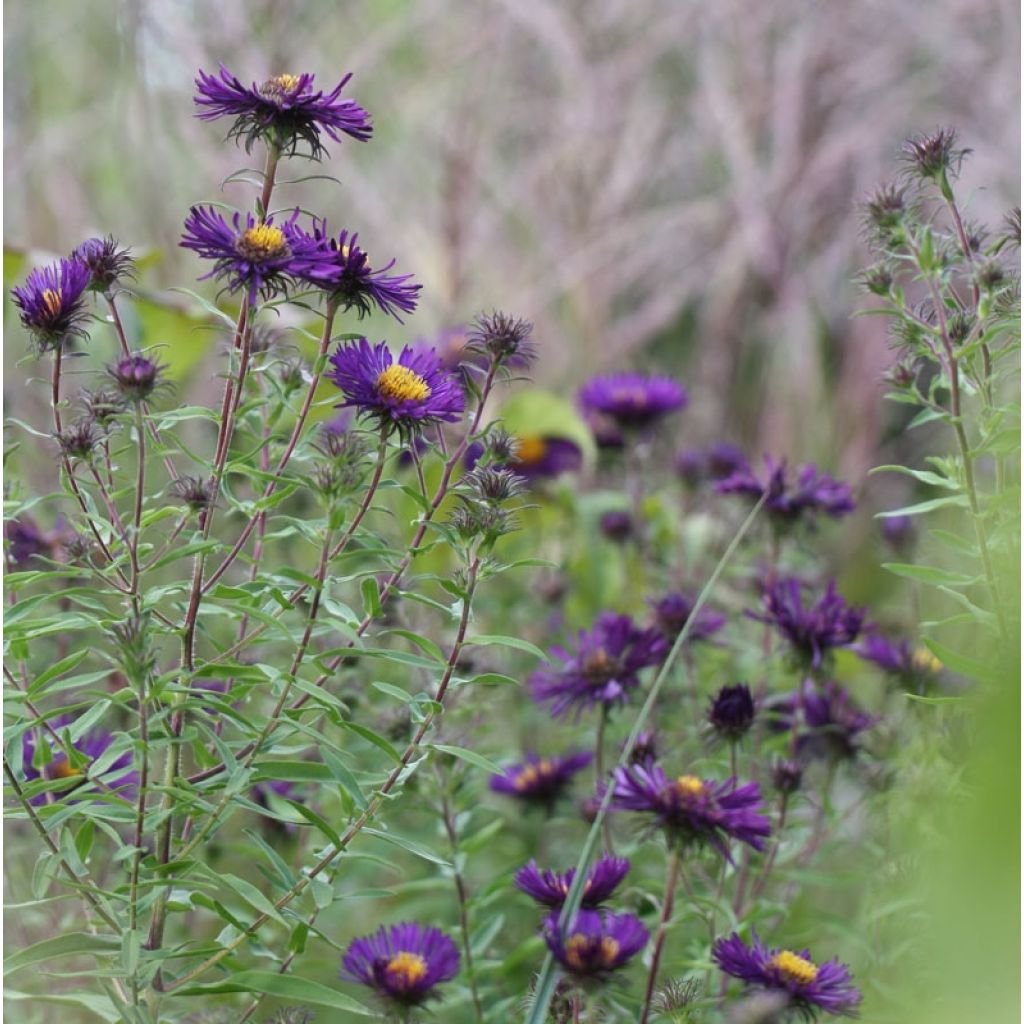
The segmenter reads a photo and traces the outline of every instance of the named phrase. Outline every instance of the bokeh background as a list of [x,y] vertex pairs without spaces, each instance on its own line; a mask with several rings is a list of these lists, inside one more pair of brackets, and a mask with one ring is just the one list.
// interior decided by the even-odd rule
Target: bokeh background
[[[816,461],[855,484],[865,513],[842,524],[832,542],[852,597],[866,600],[884,586],[875,555],[860,559],[873,510],[907,502],[899,481],[865,475],[880,462],[914,464],[947,441],[923,429],[904,435],[905,407],[884,404],[882,374],[892,360],[882,320],[851,315],[866,304],[852,278],[867,259],[855,203],[894,169],[901,139],[940,124],[954,126],[972,151],[959,191],[973,220],[995,222],[1020,199],[1020,9],[1014,0],[392,0],[38,0],[7,5],[5,27],[5,285],[19,281],[29,263],[69,250],[90,234],[111,232],[143,257],[137,300],[127,314],[136,337],[165,341],[176,380],[196,405],[220,392],[215,370],[220,354],[190,297],[167,289],[185,284],[213,297],[215,287],[195,284],[199,262],[176,245],[189,204],[216,199],[247,205],[250,187],[220,183],[245,164],[244,154],[190,114],[194,71],[223,62],[248,82],[284,71],[314,71],[324,84],[354,71],[348,92],[374,114],[374,141],[334,145],[322,179],[280,187],[279,202],[304,202],[424,283],[421,307],[405,327],[371,319],[366,333],[400,344],[498,306],[536,323],[538,386],[569,396],[598,369],[658,368],[684,380],[691,396],[677,446],[731,439],[754,457],[763,452]],[[918,774],[891,812],[907,856],[889,865],[865,849],[877,885],[852,872],[847,891],[866,892],[849,941],[879,1008],[892,995],[885,1021],[903,1024],[919,1004],[925,1021],[1004,1020],[1017,991],[1015,902],[1019,854],[1018,693],[1007,688],[988,706],[986,757],[966,772],[984,799],[943,802],[962,770],[923,740],[891,768]],[[5,414],[42,426],[47,420],[46,387],[25,387],[27,341],[16,329],[5,345]],[[950,966],[952,1011],[936,1016],[900,966],[911,946]],[[953,895],[923,937],[899,900],[917,886]],[[56,476],[52,458],[22,452],[18,473],[42,491]],[[294,161],[282,178],[319,171]],[[839,910],[829,928],[847,925]]]

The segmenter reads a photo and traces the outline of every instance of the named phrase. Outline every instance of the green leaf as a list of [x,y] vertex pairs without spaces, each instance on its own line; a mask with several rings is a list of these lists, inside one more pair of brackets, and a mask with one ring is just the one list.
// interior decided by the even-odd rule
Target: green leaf
[[344,728],[357,734],[386,753],[389,757],[397,763],[402,759],[395,748],[390,742],[367,727],[345,720],[340,723]]
[[425,846],[417,842],[392,833],[373,828],[365,827],[363,832],[404,849],[420,858],[447,868],[451,867],[450,862],[434,853]]
[[123,1019],[121,1014],[115,1009],[111,1001],[100,995],[84,992],[69,992],[57,994],[52,992],[34,993],[16,991],[4,986],[3,999],[14,1001],[28,1000],[32,1003],[43,1002],[82,1007],[103,1020],[115,1024]]
[[374,577],[366,577],[362,582],[360,586],[365,614],[373,618],[378,618],[382,614],[379,591],[377,582]]
[[968,656],[960,654],[930,638],[924,638],[925,645],[938,660],[946,667],[955,672],[977,681],[993,683],[998,681],[997,677],[986,664]]
[[491,760],[473,751],[461,747],[438,744],[431,744],[432,748],[449,754],[475,766],[479,767],[492,774],[499,775],[503,773],[501,768]]
[[949,490],[958,490],[959,486],[956,482],[931,471],[911,469],[897,464],[874,467],[869,474],[885,472],[899,473],[910,476],[925,484]]
[[245,970],[232,975],[226,980],[211,984],[190,986],[179,990],[176,994],[182,996],[203,996],[211,994],[258,992],[304,1004],[309,1004],[369,1017],[377,1014],[352,998],[316,982],[289,974],[283,975],[273,971]]
[[963,507],[968,507],[967,497],[959,494],[930,500],[916,504],[876,514],[875,518],[890,518],[903,515],[910,516],[923,514],[939,508],[952,506]]
[[465,640],[465,645],[490,646],[503,646],[516,649],[532,655],[543,661],[547,661],[547,654],[537,646],[521,638],[498,635],[479,635]]
[[931,585],[962,586],[970,585],[977,582],[977,578],[935,567],[900,563],[883,563],[881,567],[897,575]]
[[88,953],[112,955],[118,953],[121,947],[121,940],[115,936],[97,935],[80,932],[73,932],[47,939],[16,951],[6,958],[3,963],[4,974],[35,964],[65,956]]

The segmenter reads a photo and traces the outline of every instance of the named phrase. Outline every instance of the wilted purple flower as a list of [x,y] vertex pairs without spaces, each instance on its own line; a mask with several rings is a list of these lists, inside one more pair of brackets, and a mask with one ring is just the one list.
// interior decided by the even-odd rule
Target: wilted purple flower
[[358,141],[366,141],[372,134],[369,114],[353,100],[340,99],[340,93],[352,76],[348,73],[331,92],[314,91],[312,74],[279,74],[258,85],[254,83],[247,88],[221,64],[217,76],[199,70],[196,80],[195,105],[200,108],[197,117],[208,122],[223,117],[235,118],[227,137],[243,140],[246,151],[250,151],[257,140],[263,138],[270,147],[290,155],[295,154],[300,140],[309,146],[309,156],[317,160],[325,151],[320,138],[321,130],[334,141],[340,141],[342,133]]
[[766,706],[766,719],[771,729],[777,732],[797,730],[796,749],[797,758],[803,762],[816,758],[839,760],[851,758],[857,754],[859,735],[875,724],[876,719],[859,708],[847,690],[830,680],[819,686],[809,679],[803,682],[796,692],[770,700]]
[[646,667],[658,664],[667,652],[667,644],[657,630],[639,628],[629,616],[607,611],[600,614],[589,632],[579,630],[575,652],[557,645],[550,652],[563,664],[539,669],[529,679],[531,695],[537,703],[550,702],[553,715],[560,716],[572,711],[578,716],[582,711],[599,704],[609,708],[626,701],[630,691],[639,684],[639,672]]
[[684,389],[675,381],[667,377],[649,376],[633,373],[624,373],[609,376],[593,378],[580,391],[580,401],[583,408],[611,418],[620,429],[645,429],[667,414],[685,407],[687,399]]
[[766,458],[767,482],[761,482],[748,467],[741,467],[715,484],[718,493],[736,493],[748,495],[758,501],[767,489],[766,509],[777,522],[788,524],[803,520],[813,524],[814,515],[821,514],[840,519],[854,510],[855,506],[849,486],[820,471],[812,463],[799,468],[795,480],[790,480],[785,460],[776,464],[772,459]]
[[39,349],[55,348],[71,337],[83,337],[87,334],[82,325],[88,315],[82,299],[91,282],[91,272],[85,264],[76,259],[60,259],[57,263],[32,269],[24,284],[12,289],[13,298],[20,311],[21,324],[30,332]]
[[493,791],[508,794],[529,802],[550,805],[568,789],[574,775],[590,764],[593,758],[591,752],[580,752],[559,756],[541,757],[530,751],[524,763],[505,766],[502,775],[491,776],[490,787]]
[[382,925],[374,934],[356,939],[350,944],[342,960],[342,979],[367,985],[381,996],[402,1006],[415,1006],[437,996],[435,987],[454,978],[459,970],[460,956],[454,942],[439,929],[412,922],[406,922],[387,927]]
[[735,838],[760,851],[771,830],[769,819],[764,815],[760,787],[753,782],[740,786],[734,777],[720,783],[701,779],[693,775],[683,775],[670,780],[658,764],[626,766],[615,770],[612,809],[618,811],[635,811],[653,816],[654,823],[664,830],[669,841],[685,845],[707,842],[731,862],[728,840]]
[[[575,875],[575,867],[561,873],[539,867],[532,859],[528,864],[519,870],[514,877],[514,885],[539,903],[555,909],[561,908],[567,897]],[[609,899],[630,870],[630,863],[626,858],[602,857],[591,867],[584,884],[581,906],[589,909],[597,907]]]
[[782,577],[769,584],[763,594],[763,613],[746,612],[750,617],[772,625],[789,644],[794,654],[804,662],[814,668],[819,668],[832,649],[850,645],[856,640],[865,624],[866,609],[848,606],[836,590],[835,581],[830,579],[824,594],[813,604],[805,606],[803,600],[803,583],[794,577]]
[[204,280],[210,277],[227,278],[229,291],[245,290],[250,304],[255,304],[258,292],[266,300],[284,292],[299,259],[305,256],[310,245],[309,237],[295,226],[299,211],[295,210],[289,219],[277,226],[270,217],[262,223],[249,212],[243,224],[240,213],[235,213],[230,226],[214,207],[193,206],[185,222],[185,229],[180,246],[194,251],[203,258],[215,261],[213,270],[199,279]]
[[324,291],[341,310],[355,309],[360,319],[371,311],[372,305],[401,322],[399,312],[412,313],[416,308],[421,285],[412,283],[412,274],[389,274],[395,260],[375,269],[370,266],[367,253],[357,245],[358,236],[343,229],[336,238],[329,234],[325,220],[314,220],[312,234],[304,234],[303,254],[297,258],[293,266],[294,276]]
[[719,735],[733,742],[743,737],[753,724],[755,713],[754,699],[749,688],[745,683],[723,686],[714,697],[707,714],[710,724]]
[[812,961],[808,949],[797,953],[790,950],[769,948],[761,942],[755,931],[752,936],[752,945],[748,946],[737,933],[716,942],[711,956],[723,972],[752,986],[784,992],[788,996],[789,1005],[808,1019],[813,1019],[819,1010],[838,1016],[855,1016],[862,996],[853,984],[849,969],[835,958],[819,966]]
[[108,368],[108,374],[114,380],[121,395],[130,402],[138,402],[145,401],[161,383],[160,378],[162,372],[166,367],[137,352],[120,358]]
[[[138,773],[131,769],[133,758],[131,750],[126,750],[96,776],[91,775],[91,766],[114,744],[114,735],[98,727],[90,730],[71,745],[77,756],[70,760],[63,747],[47,734],[42,741],[49,745],[51,760],[40,769],[33,765],[37,741],[32,729],[22,734],[22,752],[24,775],[27,782],[38,780],[65,780],[64,785],[30,797],[30,802],[35,805],[41,805],[65,798],[74,790],[76,800],[80,799],[79,789],[88,788],[90,797],[96,797],[102,792],[112,791],[110,795],[125,801],[133,801],[139,778]],[[51,724],[60,733],[69,723],[68,718],[54,719]],[[102,783],[102,788],[96,782]]]
[[465,403],[464,393],[457,379],[445,371],[433,350],[417,352],[406,346],[396,362],[385,342],[372,346],[364,337],[355,342],[338,347],[330,358],[332,368],[325,376],[344,393],[345,399],[337,408],[354,408],[359,413],[376,418],[381,428],[395,425],[406,431],[428,423],[440,421],[456,422],[462,414]]
[[633,532],[633,519],[629,512],[622,510],[611,510],[602,514],[599,520],[599,527],[601,532],[607,539],[616,543],[621,543],[629,539]]
[[109,291],[124,279],[134,277],[134,262],[129,248],[121,248],[116,240],[111,236],[104,238],[95,237],[86,240],[75,249],[71,258],[79,261],[89,268],[91,276],[90,288],[105,293]]
[[[656,625],[670,643],[674,641],[691,617],[696,600],[693,596],[680,592],[672,592],[651,603]],[[708,640],[725,625],[726,615],[703,604],[691,627],[687,638],[688,642]]]
[[600,981],[625,964],[644,948],[650,936],[639,919],[630,914],[616,914],[591,910],[579,910],[563,937],[556,912],[545,919],[542,930],[545,941],[554,957],[565,970],[576,977]]

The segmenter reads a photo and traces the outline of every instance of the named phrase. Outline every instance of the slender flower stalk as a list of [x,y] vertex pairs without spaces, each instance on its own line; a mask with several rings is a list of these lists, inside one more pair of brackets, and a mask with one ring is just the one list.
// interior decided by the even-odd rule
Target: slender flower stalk
[[677,850],[670,850],[666,866],[666,878],[658,929],[656,934],[651,965],[649,970],[639,1024],[647,1024],[651,1012],[652,1002],[656,988],[657,977],[668,929],[673,914],[675,892],[681,866],[681,858]]

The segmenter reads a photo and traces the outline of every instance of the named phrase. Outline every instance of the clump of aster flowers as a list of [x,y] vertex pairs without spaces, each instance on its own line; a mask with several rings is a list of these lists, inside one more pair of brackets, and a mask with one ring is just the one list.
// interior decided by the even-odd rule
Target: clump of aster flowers
[[667,654],[668,644],[656,630],[639,628],[629,616],[604,611],[599,615],[590,631],[579,630],[575,650],[557,645],[551,649],[552,658],[561,663],[537,670],[529,679],[530,693],[536,702],[550,704],[553,715],[560,716],[572,713],[577,717],[584,711],[596,706],[609,709],[628,700],[630,692],[639,685],[639,673],[645,668],[659,664]]
[[23,285],[12,288],[12,296],[18,308],[21,322],[41,351],[57,348],[70,340],[87,336],[84,324],[89,315],[84,302],[85,295],[93,277],[88,266],[79,259],[60,259],[56,264],[32,269]]
[[[196,117],[209,122],[226,116],[234,119],[227,136],[242,142],[248,153],[260,139],[275,153],[290,155],[305,155],[318,160],[325,154],[321,133],[338,142],[344,135],[357,141],[367,141],[373,132],[368,113],[354,100],[341,98],[341,93],[352,76],[348,73],[329,93],[314,89],[314,74],[279,74],[247,87],[221,64],[216,75],[199,70],[196,80],[195,104],[199,108]],[[307,152],[300,152],[300,144],[305,144]]]
[[811,680],[805,680],[794,693],[772,699],[767,706],[767,718],[770,728],[778,732],[792,732],[795,738],[795,750],[798,761],[805,763],[811,759],[844,760],[854,757],[859,751],[859,736],[875,724],[876,719],[862,710],[846,689],[830,679],[818,686]]
[[593,984],[605,982],[615,971],[624,966],[646,946],[650,935],[639,919],[630,914],[618,914],[593,910],[579,910],[563,933],[555,913],[545,920],[542,932],[549,949],[561,967],[579,984]]
[[861,1000],[861,994],[853,984],[849,969],[835,958],[819,965],[815,963],[806,949],[798,953],[787,949],[769,948],[754,932],[750,946],[736,933],[715,943],[712,953],[713,960],[725,974],[739,979],[749,986],[784,993],[788,1006],[808,1019],[813,1019],[820,1010],[835,1016],[855,1016]]
[[[567,897],[575,875],[575,867],[560,873],[538,867],[532,859],[528,864],[519,870],[514,877],[514,885],[541,905],[556,909],[561,908]],[[581,906],[588,909],[597,907],[609,900],[630,870],[630,863],[627,859],[614,857],[602,857],[592,866],[587,875],[582,895]]]
[[633,372],[593,378],[580,391],[580,402],[585,411],[611,420],[619,430],[647,430],[668,414],[684,408],[687,401],[686,391],[675,380],[660,376],[647,376]]
[[439,929],[412,922],[406,922],[389,927],[382,926],[376,933],[352,941],[343,957],[341,977],[369,987],[388,1004],[404,1008],[418,1006],[431,999],[439,998],[438,986],[453,979],[459,971],[460,955],[453,941]]
[[688,774],[669,779],[659,764],[623,766],[615,770],[611,808],[616,811],[635,812],[648,817],[652,826],[663,831],[670,845],[683,847],[709,845],[731,862],[729,841],[734,839],[745,843],[759,851],[764,849],[764,840],[771,832],[770,820],[765,816],[760,788],[754,781],[740,786],[734,777],[719,783]]
[[589,765],[593,759],[593,753],[583,751],[562,755],[540,756],[532,752],[528,753],[525,762],[505,767],[501,775],[491,776],[490,788],[495,792],[513,796],[525,802],[549,807],[560,797],[566,793],[575,775]]

